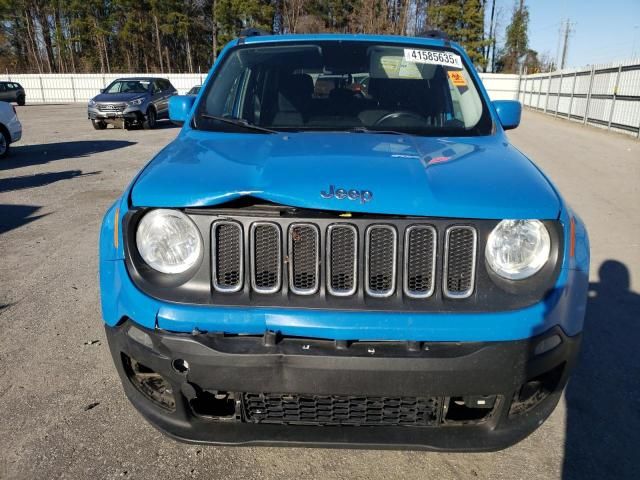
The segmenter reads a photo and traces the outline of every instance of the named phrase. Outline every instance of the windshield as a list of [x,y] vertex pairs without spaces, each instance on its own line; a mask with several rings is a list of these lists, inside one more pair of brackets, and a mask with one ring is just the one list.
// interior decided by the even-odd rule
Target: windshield
[[[257,133],[261,130],[246,128],[253,125],[272,130],[287,131],[321,130],[338,131],[357,131],[380,130],[422,135],[438,135],[457,136],[491,134],[491,118],[471,76],[459,55],[453,51],[437,48],[355,42],[322,41],[282,45],[273,44],[239,47],[230,53],[207,86],[194,119],[194,128],[209,130]],[[240,120],[236,122],[222,122],[221,118]]]
[[104,93],[110,94],[119,93],[147,93],[151,82],[147,80],[116,80],[105,89]]

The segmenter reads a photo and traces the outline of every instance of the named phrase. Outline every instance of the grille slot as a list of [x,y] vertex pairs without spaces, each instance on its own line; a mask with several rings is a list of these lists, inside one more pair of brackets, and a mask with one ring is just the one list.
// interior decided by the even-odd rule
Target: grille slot
[[102,112],[122,112],[125,110],[126,104],[97,104],[97,109]]
[[292,394],[244,393],[242,397],[243,408],[247,422],[256,423],[280,424],[317,425],[392,426],[402,425],[411,426],[430,426],[437,425],[442,403],[441,397],[382,397]]
[[215,221],[212,227],[212,255],[213,281],[214,289],[221,292],[237,292],[242,288],[243,284],[244,268],[242,232],[242,228],[240,224],[232,221]]
[[327,288],[330,294],[337,296],[349,296],[355,294],[357,287],[357,230],[353,225],[345,224],[337,224],[328,226],[327,237]]
[[319,228],[313,224],[306,224],[292,224],[289,228],[288,243],[290,290],[294,293],[300,295],[311,295],[317,292],[319,287]]
[[404,264],[405,273],[404,278],[404,291],[407,296],[414,298],[428,298],[434,293],[435,279],[436,255],[437,235],[434,227],[426,225],[415,225],[407,228],[405,235]]
[[455,226],[448,228],[446,232],[445,243],[443,286],[444,293],[447,297],[454,298],[466,298],[472,295],[474,289],[475,277],[477,241],[477,232],[473,227],[467,226]]
[[259,293],[269,294],[279,291],[281,287],[282,273],[282,254],[280,229],[277,224],[266,222],[256,222],[251,225],[251,278],[253,290]]
[[376,297],[389,297],[395,292],[396,278],[397,233],[394,227],[387,225],[375,225],[368,227],[366,233],[365,268],[365,289],[368,295]]

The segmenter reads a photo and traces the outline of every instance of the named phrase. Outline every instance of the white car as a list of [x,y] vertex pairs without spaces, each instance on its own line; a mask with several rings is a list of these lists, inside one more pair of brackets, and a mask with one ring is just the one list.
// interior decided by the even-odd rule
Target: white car
[[10,144],[19,141],[22,135],[22,126],[18,118],[14,107],[10,104],[6,102],[0,102],[0,160],[8,155]]

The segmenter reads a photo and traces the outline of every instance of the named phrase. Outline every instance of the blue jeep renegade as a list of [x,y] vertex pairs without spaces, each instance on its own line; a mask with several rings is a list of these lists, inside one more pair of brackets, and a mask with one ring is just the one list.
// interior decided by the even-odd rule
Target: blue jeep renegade
[[140,172],[105,216],[100,238],[100,274],[102,309],[110,348],[127,397],[148,421],[176,439],[208,443],[391,447],[465,451],[502,449],[522,439],[538,427],[556,406],[579,351],[588,284],[589,250],[586,228],[544,174],[509,142],[504,131],[519,125],[521,109],[518,101],[490,101],[469,58],[459,46],[445,39],[352,35],[252,36],[236,39],[225,48],[198,95],[170,98],[171,120],[184,124],[181,133]]

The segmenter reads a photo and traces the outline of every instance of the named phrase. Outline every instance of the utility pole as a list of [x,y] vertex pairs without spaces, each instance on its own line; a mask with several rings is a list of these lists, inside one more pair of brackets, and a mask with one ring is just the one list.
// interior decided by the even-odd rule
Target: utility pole
[[564,23],[564,28],[562,52],[560,62],[560,70],[565,69],[566,64],[568,49],[569,36],[573,33],[572,23],[567,18]]

